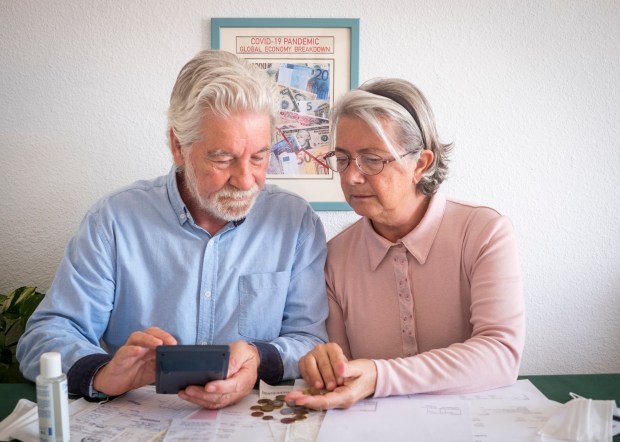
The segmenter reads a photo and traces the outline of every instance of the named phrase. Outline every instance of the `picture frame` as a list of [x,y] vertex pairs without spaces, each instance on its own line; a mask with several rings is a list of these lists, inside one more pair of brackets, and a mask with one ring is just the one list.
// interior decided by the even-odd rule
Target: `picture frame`
[[281,101],[280,113],[274,137],[266,181],[298,194],[308,200],[313,208],[320,211],[340,211],[353,210],[344,200],[338,175],[329,169],[321,157],[329,148],[330,111],[338,97],[359,85],[359,19],[314,18],[211,18],[211,48],[231,52],[256,64],[265,69],[278,85]]

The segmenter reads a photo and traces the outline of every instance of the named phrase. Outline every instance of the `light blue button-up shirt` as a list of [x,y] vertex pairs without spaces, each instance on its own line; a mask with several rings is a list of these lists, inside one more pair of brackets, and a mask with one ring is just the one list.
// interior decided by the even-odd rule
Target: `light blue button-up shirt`
[[174,167],[169,174],[149,181],[139,181],[107,196],[95,204],[86,215],[76,234],[69,242],[53,283],[44,299],[29,321],[16,352],[26,378],[33,379],[39,374],[39,357],[45,351],[60,351],[65,374],[81,357],[105,352],[98,343],[102,340],[111,354],[125,343],[132,332],[157,326],[171,333],[180,344],[227,344],[240,339],[252,342],[267,342],[276,347],[282,359],[284,379],[298,377],[298,359],[327,337],[324,324],[328,311],[324,279],[326,240],[324,230],[319,218],[303,198],[271,185],[266,185],[244,222],[228,224],[213,236],[195,224],[179,193]]

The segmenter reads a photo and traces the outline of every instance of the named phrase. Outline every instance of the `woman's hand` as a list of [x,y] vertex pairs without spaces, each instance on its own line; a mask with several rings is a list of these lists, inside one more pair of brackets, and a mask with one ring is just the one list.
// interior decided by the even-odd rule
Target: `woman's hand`
[[[285,401],[294,401],[296,405],[304,406],[310,408],[320,410],[336,408],[348,408],[357,402],[373,394],[376,388],[377,372],[376,365],[372,360],[364,359],[361,359],[348,362],[341,361],[337,362],[334,373],[335,379],[342,380],[333,390],[328,390],[325,394],[313,395],[301,390],[293,391],[286,395]],[[320,357],[326,356],[326,352],[321,352]],[[316,348],[312,352],[305,356],[304,358],[315,352]],[[309,382],[304,375],[307,383]]]
[[336,374],[338,371],[342,371],[343,364],[347,363],[347,359],[339,345],[334,343],[328,343],[326,344],[320,344],[300,359],[299,364],[299,368],[302,376],[308,386],[317,389],[326,389],[331,392],[339,385],[343,385],[344,379]]

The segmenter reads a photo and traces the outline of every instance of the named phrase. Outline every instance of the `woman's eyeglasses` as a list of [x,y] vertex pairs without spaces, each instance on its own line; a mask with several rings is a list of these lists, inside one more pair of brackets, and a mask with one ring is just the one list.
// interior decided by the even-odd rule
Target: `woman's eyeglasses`
[[405,153],[395,158],[389,159],[385,159],[378,155],[369,153],[360,154],[354,158],[341,152],[331,151],[326,154],[323,157],[330,169],[336,172],[341,173],[346,170],[353,159],[362,174],[369,175],[375,175],[380,173],[384,168],[385,164],[395,161],[412,153],[411,151]]

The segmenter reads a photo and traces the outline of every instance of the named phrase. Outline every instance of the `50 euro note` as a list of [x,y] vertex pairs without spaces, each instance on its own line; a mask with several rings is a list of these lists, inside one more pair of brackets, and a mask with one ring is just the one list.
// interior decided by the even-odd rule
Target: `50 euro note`
[[275,158],[278,167],[270,168],[271,172],[277,170],[276,173],[284,175],[300,175],[329,176],[330,172],[321,158],[328,150],[328,146],[316,149],[312,149],[295,152],[285,151]]
[[276,136],[277,141],[272,147],[272,152],[269,170],[269,173],[278,173],[286,175],[328,175],[331,173],[322,157],[329,149],[329,125],[323,125],[321,126],[294,128],[287,128],[279,129]]

